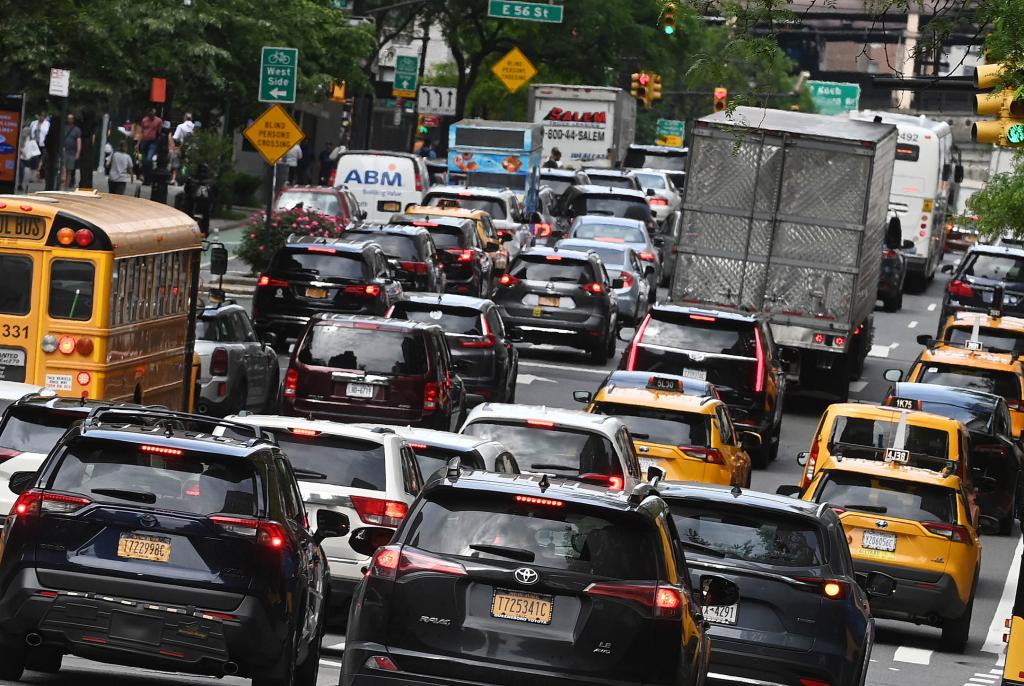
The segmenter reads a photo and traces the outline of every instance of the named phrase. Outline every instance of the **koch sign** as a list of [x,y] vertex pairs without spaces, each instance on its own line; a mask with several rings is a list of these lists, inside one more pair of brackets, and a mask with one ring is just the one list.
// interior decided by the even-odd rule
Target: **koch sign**
[[817,81],[807,81],[810,94],[818,112],[827,115],[835,115],[859,109],[860,86],[858,84]]
[[298,53],[298,49],[294,48],[264,46],[262,50],[260,71],[259,102],[276,103],[294,103],[296,99],[296,92]]

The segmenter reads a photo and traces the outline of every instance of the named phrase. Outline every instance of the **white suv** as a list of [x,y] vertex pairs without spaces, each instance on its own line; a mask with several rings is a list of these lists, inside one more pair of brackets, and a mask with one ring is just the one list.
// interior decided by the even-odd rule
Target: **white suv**
[[[244,414],[227,417],[232,421],[259,427],[273,434],[292,466],[299,484],[309,520],[315,522],[318,510],[325,509],[346,514],[353,530],[366,526],[397,528],[424,483],[415,455],[404,439],[388,427],[368,428],[328,421],[277,416]],[[361,580],[369,558],[353,552],[348,537],[326,539],[322,544],[330,565],[331,577],[330,605],[345,616],[356,584]]]
[[[445,469],[449,460],[454,457],[459,457],[463,468],[499,473],[516,474],[520,473],[517,461],[511,452],[498,441],[481,439],[470,436],[437,430],[406,426],[388,426],[405,439],[416,455],[421,472],[428,483],[432,476]],[[376,428],[380,425],[366,424],[359,424],[368,428]]]
[[523,473],[541,473],[603,485],[613,490],[629,491],[644,479],[629,431],[623,423],[613,417],[547,407],[515,404],[484,403],[472,410],[460,432],[481,439],[499,441],[514,454]]
[[681,208],[682,202],[682,192],[675,185],[672,179],[672,175],[666,171],[653,169],[637,169],[632,171],[639,181],[644,191],[648,193],[648,201],[656,220],[660,223],[665,221],[671,213]]

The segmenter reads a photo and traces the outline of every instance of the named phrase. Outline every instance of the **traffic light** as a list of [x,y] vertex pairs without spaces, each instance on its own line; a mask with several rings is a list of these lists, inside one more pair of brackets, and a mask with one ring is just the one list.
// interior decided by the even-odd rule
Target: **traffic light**
[[426,125],[424,115],[420,114],[422,115],[418,115],[417,128],[417,132],[419,136],[426,137],[429,133],[429,129]]
[[329,99],[334,102],[342,103],[346,100],[347,90],[347,81],[343,80],[340,83],[336,81],[332,81],[331,86],[331,94]]
[[650,107],[648,98],[649,88],[651,81],[650,75],[645,72],[632,73],[631,82],[631,95],[643,103],[645,107]]
[[659,26],[664,34],[671,36],[676,32],[676,2],[670,1],[665,4],[659,19]]
[[716,87],[714,91],[713,108],[714,112],[719,112],[724,111],[727,107],[728,90],[724,87]]
[[[995,115],[999,118],[995,120],[976,121],[972,126],[972,138],[975,143],[993,143],[1005,147],[1015,147],[1024,145],[1024,98],[1017,99],[1014,88],[1002,88],[977,94],[974,109],[977,115]],[[978,66],[975,73],[975,86],[980,89],[993,89],[999,85],[1003,64],[993,64]]]
[[661,74],[650,74],[650,85],[647,92],[647,100],[645,104],[649,108],[652,106],[653,102],[662,99],[662,79]]

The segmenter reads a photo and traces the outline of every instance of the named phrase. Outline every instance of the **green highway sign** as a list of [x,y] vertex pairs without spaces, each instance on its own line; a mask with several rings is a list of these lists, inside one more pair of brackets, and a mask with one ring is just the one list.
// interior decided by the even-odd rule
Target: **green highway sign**
[[681,138],[685,138],[685,121],[678,120],[664,119],[659,118],[657,121],[657,127],[656,134],[658,137],[667,136],[675,136]]
[[329,3],[332,8],[345,11],[351,11],[353,7],[354,0],[329,0]]
[[517,0],[489,0],[488,11],[488,16],[493,18],[508,19],[516,19],[552,23],[563,23],[563,6],[559,5],[524,2]]
[[298,48],[263,46],[261,57],[259,92],[259,101],[270,103],[294,103],[296,99],[296,88],[298,73]]
[[395,67],[395,72],[393,86],[393,97],[416,98],[417,94],[419,67],[419,56],[414,54],[400,54],[396,56]]
[[852,83],[841,83],[809,80],[807,84],[810,94],[819,113],[829,115],[835,115],[859,109],[860,85]]

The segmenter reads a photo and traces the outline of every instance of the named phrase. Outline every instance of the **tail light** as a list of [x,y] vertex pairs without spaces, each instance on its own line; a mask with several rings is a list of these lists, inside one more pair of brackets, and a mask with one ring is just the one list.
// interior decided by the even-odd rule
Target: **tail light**
[[534,225],[534,235],[537,237],[550,237],[552,233],[552,228],[550,224],[544,223],[539,223]]
[[624,486],[624,477],[617,475],[609,475],[593,473],[586,473],[579,476],[580,480],[598,484],[606,487],[614,491],[621,491]]
[[681,616],[682,604],[682,598],[678,590],[671,587],[652,584],[604,583],[593,583],[583,591],[590,595],[625,600],[639,604],[651,611],[657,618],[677,618]]
[[555,423],[549,420],[535,419],[528,419],[526,423],[529,426],[535,428],[552,429],[555,427]]
[[519,494],[514,496],[515,502],[527,505],[535,505],[545,507],[564,507],[564,501],[553,499]]
[[76,345],[76,339],[71,336],[61,336],[59,339],[57,348],[59,352],[65,355],[70,355],[75,351]]
[[272,278],[266,275],[259,276],[257,287],[289,287],[289,282],[285,280],[277,279]]
[[408,512],[408,507],[404,502],[362,496],[350,495],[353,506],[364,523],[381,526],[398,527]]
[[882,253],[882,257],[889,258],[896,257],[897,255],[896,251],[891,249],[885,249]]
[[473,249],[463,249],[454,248],[446,250],[447,252],[457,257],[457,262],[462,263],[469,263],[473,261],[474,253]]
[[439,385],[435,382],[427,382],[424,387],[423,404],[423,412],[432,412],[437,409],[439,396]]
[[832,686],[829,682],[818,679],[812,678],[801,678],[799,681],[800,686]]
[[415,174],[415,191],[420,192],[424,191],[422,179],[420,172],[417,170]]
[[627,272],[622,272],[620,275],[623,284],[622,288],[632,288],[634,281],[633,276]]
[[815,586],[820,593],[826,598],[836,600],[845,598],[848,591],[846,581],[813,577],[797,577],[796,580],[802,582]]
[[687,446],[679,446],[679,450],[688,456],[702,460],[709,464],[725,465],[723,454],[717,449],[698,448]]
[[972,286],[967,282],[959,280],[954,280],[949,283],[948,289],[948,293],[951,297],[964,298],[969,298],[974,296],[974,291]]
[[393,580],[404,574],[419,572],[429,572],[461,576],[466,576],[466,570],[461,564],[419,551],[397,546],[386,546],[377,550],[370,565],[368,576],[384,579]]
[[802,490],[807,488],[813,479],[816,462],[819,454],[818,439],[816,435],[812,442],[811,449],[807,461],[800,485]]
[[398,671],[399,668],[391,658],[387,656],[374,655],[366,659],[366,661],[363,666],[370,669],[377,669],[387,671]]
[[602,284],[598,282],[592,282],[581,286],[582,290],[588,293],[595,294],[602,294],[605,292]]
[[335,183],[337,171],[337,167],[331,169],[328,178],[328,185],[334,187]]
[[400,261],[399,266],[404,270],[411,273],[422,274],[427,274],[427,265],[425,262],[409,261]]
[[287,537],[284,527],[277,522],[226,515],[212,515],[208,518],[220,528],[229,533],[254,539],[258,545],[272,549],[283,549],[287,543]]
[[295,397],[297,393],[298,377],[298,371],[294,368],[290,367],[287,371],[283,387],[283,397]]
[[468,339],[459,339],[459,343],[461,347],[471,349],[487,349],[494,348],[497,343],[497,339],[495,335],[491,333],[487,333],[482,338]]
[[31,489],[22,493],[15,502],[10,513],[16,517],[31,517],[36,516],[43,512],[58,514],[68,514],[78,510],[92,502],[88,497],[68,495]]
[[643,321],[630,345],[626,368],[629,371],[633,371],[635,367],[636,358],[638,347],[652,317],[648,314]]
[[756,368],[755,385],[754,392],[759,393],[764,392],[765,378],[765,362],[761,336],[756,322],[754,328],[756,355]]
[[656,255],[649,251],[643,251],[638,254],[638,257],[643,261],[652,262],[656,260]]
[[21,451],[14,450],[6,448],[0,448],[0,464],[21,454]]
[[228,363],[229,361],[227,349],[218,346],[212,353],[210,365],[210,374],[213,376],[226,376],[228,373]]
[[355,295],[373,297],[379,296],[381,291],[380,286],[373,284],[360,284],[356,285],[351,285],[347,286],[343,289],[343,293],[350,295]]
[[507,273],[501,275],[498,283],[502,286],[512,286],[516,285],[520,283],[520,279],[509,274]]
[[668,206],[668,200],[663,198],[655,197],[651,197],[653,198],[649,198],[648,202],[650,206]]
[[966,528],[962,526],[944,523],[932,522],[922,522],[922,526],[930,533],[942,536],[953,542],[967,543],[971,542],[970,534]]

